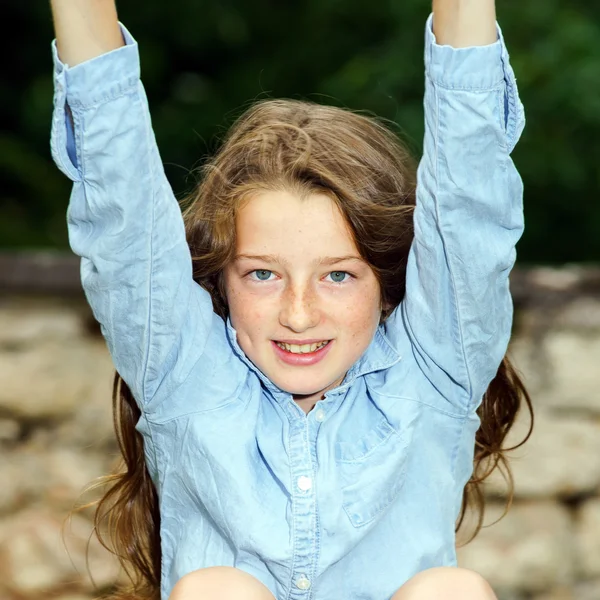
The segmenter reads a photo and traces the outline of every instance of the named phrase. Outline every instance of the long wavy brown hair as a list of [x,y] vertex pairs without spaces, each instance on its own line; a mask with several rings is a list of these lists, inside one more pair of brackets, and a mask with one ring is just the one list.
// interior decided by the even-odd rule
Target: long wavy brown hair
[[[343,109],[294,100],[265,100],[253,104],[230,129],[219,151],[200,168],[200,181],[194,193],[181,203],[187,238],[193,263],[193,278],[211,294],[214,311],[224,319],[228,316],[223,270],[234,255],[236,241],[235,224],[236,210],[244,198],[262,190],[285,190],[304,196],[316,192],[328,194],[337,204],[349,225],[359,252],[372,268],[380,284],[383,311],[381,317],[382,324],[404,298],[407,259],[413,236],[413,212],[415,204],[417,165],[407,146],[384,120]],[[127,385],[116,372],[114,381],[113,404],[115,430],[122,457],[121,464],[115,473],[101,479],[94,487],[105,486],[104,496],[96,502],[95,530],[101,542],[118,557],[131,582],[127,588],[113,594],[112,598],[159,599],[161,558],[158,499],[144,461],[143,438],[134,428],[141,414]],[[514,485],[505,453],[522,445],[530,436],[533,425],[533,412],[529,395],[510,361],[505,356],[477,411],[482,424],[476,434],[473,475],[464,490],[461,512],[455,528],[458,533],[469,507],[479,515],[472,540],[483,525],[485,502],[481,484],[497,467],[504,475],[510,491],[504,515],[511,506]],[[524,402],[531,413],[531,426],[524,440],[512,448],[503,448],[504,441]]]

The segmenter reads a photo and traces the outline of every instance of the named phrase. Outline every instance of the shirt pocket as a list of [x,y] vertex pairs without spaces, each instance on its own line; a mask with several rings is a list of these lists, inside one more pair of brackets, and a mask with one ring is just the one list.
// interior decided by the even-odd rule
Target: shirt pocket
[[352,525],[357,528],[365,526],[372,522],[386,510],[397,497],[404,483],[410,447],[421,411],[421,404],[414,402],[407,402],[397,428],[393,427],[384,415],[375,407],[361,415],[361,423],[364,434],[357,436],[354,441],[338,441],[335,448],[336,462],[341,486],[342,506]]

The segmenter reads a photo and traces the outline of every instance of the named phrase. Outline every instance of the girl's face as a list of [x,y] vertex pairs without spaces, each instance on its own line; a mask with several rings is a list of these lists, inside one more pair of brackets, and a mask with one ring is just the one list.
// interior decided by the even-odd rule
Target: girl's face
[[[293,395],[297,403],[308,413],[325,392],[341,383],[346,373],[369,345],[378,326],[381,312],[379,284],[372,269],[360,256],[343,216],[334,202],[325,194],[314,194],[303,200],[291,193],[279,191],[264,191],[256,194],[241,207],[237,214],[236,227],[237,236],[236,257],[224,270],[225,286],[232,325],[236,329],[238,343],[249,359],[277,386]],[[279,349],[275,341],[301,344],[331,340],[324,348],[316,353],[302,355]]]

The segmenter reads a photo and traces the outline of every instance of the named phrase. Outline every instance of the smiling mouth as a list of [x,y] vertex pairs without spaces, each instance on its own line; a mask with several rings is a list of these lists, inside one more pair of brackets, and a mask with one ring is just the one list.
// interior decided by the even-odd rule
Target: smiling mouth
[[277,346],[283,350],[292,354],[305,354],[314,353],[323,348],[327,346],[332,340],[324,340],[321,342],[310,344],[305,344],[301,345],[291,344],[275,341],[274,342]]

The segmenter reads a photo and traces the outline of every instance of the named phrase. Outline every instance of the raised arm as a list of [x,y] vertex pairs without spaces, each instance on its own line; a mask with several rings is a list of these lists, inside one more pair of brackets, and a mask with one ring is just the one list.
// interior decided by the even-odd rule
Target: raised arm
[[513,313],[508,278],[516,257],[516,245],[523,232],[523,184],[510,155],[524,128],[524,113],[500,28],[494,23],[494,32],[490,34],[494,6],[492,0],[435,0],[433,16],[427,22],[425,52],[425,125],[424,148],[417,179],[417,202],[414,214],[414,238],[408,258],[405,299],[389,320],[387,332],[405,357],[414,357],[420,371],[431,384],[431,395],[426,401],[441,403],[442,410],[463,416],[475,410],[505,355],[511,331]]
[[[194,385],[195,411],[226,402],[237,384],[238,365],[227,342],[225,324],[214,314],[210,295],[193,280],[192,263],[180,208],[167,180],[152,129],[147,99],[141,81],[137,42],[118,24],[113,0],[52,0],[60,53],[53,47],[55,92],[51,145],[53,158],[61,170],[74,182],[67,214],[69,242],[74,253],[81,257],[81,278],[86,297],[101,328],[116,368],[145,412],[173,411],[177,388],[184,383]],[[217,364],[232,374],[226,382],[218,382],[219,393],[205,393],[218,373]]]
[[114,0],[51,0],[51,5],[54,22],[58,51],[62,61],[71,67],[122,46],[124,42],[117,20],[117,13]]

